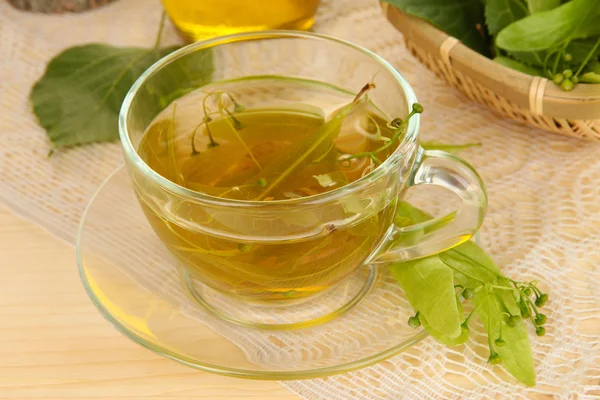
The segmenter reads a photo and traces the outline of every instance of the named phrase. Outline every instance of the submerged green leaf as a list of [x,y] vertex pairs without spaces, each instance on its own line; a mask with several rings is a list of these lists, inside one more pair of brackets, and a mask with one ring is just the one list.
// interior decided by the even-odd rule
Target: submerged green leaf
[[453,282],[453,272],[436,256],[394,264],[389,267],[392,275],[402,286],[411,305],[428,321],[431,328],[442,335],[452,338],[457,338],[461,333],[462,315],[459,314]]
[[522,19],[511,24],[501,31],[496,38],[496,45],[504,50],[513,52],[526,51],[538,51],[548,49],[573,39],[584,38],[600,34],[600,9],[597,0],[573,0],[554,9],[537,13]]
[[394,6],[406,13],[425,19],[459,40],[469,47],[483,54],[487,54],[488,50],[486,45],[486,41],[482,31],[476,28],[483,27],[485,23],[483,4],[480,0],[455,0],[451,1],[445,0],[383,0]]

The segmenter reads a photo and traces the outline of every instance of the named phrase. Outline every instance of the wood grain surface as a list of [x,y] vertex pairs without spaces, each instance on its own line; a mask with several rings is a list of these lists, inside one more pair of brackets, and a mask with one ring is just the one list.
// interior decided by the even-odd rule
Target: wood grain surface
[[300,399],[275,382],[246,380],[224,377],[195,370],[154,354],[132,342],[116,331],[96,310],[88,298],[79,280],[73,247],[57,239],[38,227],[18,217],[0,204],[0,266],[2,273],[0,284],[0,399],[92,399],[97,400],[120,399],[136,399],[171,400],[182,399],[295,400]]

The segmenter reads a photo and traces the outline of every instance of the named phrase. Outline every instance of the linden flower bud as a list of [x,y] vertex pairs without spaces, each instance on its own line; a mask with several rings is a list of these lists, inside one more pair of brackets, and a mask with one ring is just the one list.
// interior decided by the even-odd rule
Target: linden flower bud
[[554,75],[552,80],[556,85],[560,85],[564,78],[565,77],[561,74],[558,74],[558,73]]
[[541,314],[537,314],[537,315],[535,318],[535,323],[538,325],[543,325],[546,323],[547,319],[546,315],[539,313]]
[[470,329],[466,323],[461,325],[461,335],[466,335],[470,333]]
[[571,91],[574,87],[574,84],[570,79],[566,79],[562,81],[560,85],[563,90],[569,92],[567,91]]
[[236,102],[234,104],[234,112],[238,113],[244,111],[245,109],[246,108],[242,105]]
[[255,183],[260,187],[266,187],[268,183],[266,179],[264,178],[259,178],[257,182]]
[[408,320],[408,325],[412,328],[418,328],[421,324],[421,323],[418,317],[414,316],[411,316]]
[[539,326],[539,327],[536,328],[536,335],[541,337],[545,335],[546,331],[544,327]]
[[523,301],[519,303],[519,307],[521,311],[521,316],[524,318],[529,318],[531,315],[531,311],[526,301]]
[[493,365],[501,364],[502,360],[498,354],[494,352],[494,353],[491,354],[488,360],[489,363]]
[[412,106],[412,109],[414,113],[419,113],[417,114],[423,113],[424,110],[422,106],[418,103],[414,103]]
[[473,289],[469,287],[466,287],[462,292],[462,294],[463,298],[467,299],[471,299],[474,297],[475,293]]
[[507,325],[511,327],[515,327],[521,319],[521,317],[517,315],[512,315],[508,318],[507,323]]
[[541,294],[535,301],[535,305],[539,307],[543,307],[547,301],[548,299],[548,295],[546,294]]

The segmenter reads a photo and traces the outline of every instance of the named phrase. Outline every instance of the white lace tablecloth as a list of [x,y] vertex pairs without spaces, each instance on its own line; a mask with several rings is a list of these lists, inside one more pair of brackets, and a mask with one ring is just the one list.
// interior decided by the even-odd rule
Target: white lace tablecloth
[[[408,54],[400,36],[382,17],[377,0],[328,0],[320,6],[315,31],[339,37],[367,47],[393,63],[412,84],[427,113],[423,116],[422,137],[451,143],[482,142],[482,147],[465,151],[462,155],[477,168],[488,185],[490,202],[489,212],[482,231],[483,245],[508,274],[520,280],[540,279],[543,290],[549,293],[547,335],[541,338],[532,336],[538,383],[534,389],[520,385],[499,367],[486,364],[487,348],[482,335],[476,335],[464,346],[449,348],[428,339],[402,354],[366,369],[327,378],[281,383],[303,398],[328,400],[541,398],[590,399],[600,397],[600,145],[557,136],[515,124],[495,115],[485,107],[471,102],[428,71]],[[0,201],[62,239],[74,243],[77,225],[86,204],[100,183],[122,161],[118,143],[94,145],[58,152],[48,159],[49,142],[30,110],[28,96],[31,86],[43,74],[47,61],[58,52],[75,44],[101,42],[122,46],[151,46],[162,10],[158,0],[121,0],[92,12],[52,16],[24,13],[13,9],[4,1],[0,5]],[[172,27],[166,34],[166,42],[178,42]]]

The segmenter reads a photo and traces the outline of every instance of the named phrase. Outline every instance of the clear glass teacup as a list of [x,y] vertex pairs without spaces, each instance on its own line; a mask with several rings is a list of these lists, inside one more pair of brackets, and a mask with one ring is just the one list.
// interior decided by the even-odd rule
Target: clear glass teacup
[[[232,35],[190,45],[174,52],[156,63],[141,76],[128,93],[120,114],[119,127],[126,165],[139,201],[150,223],[162,241],[180,261],[183,275],[242,304],[291,305],[315,298],[319,293],[335,291],[348,276],[366,264],[377,267],[386,263],[424,257],[447,249],[468,240],[479,228],[484,218],[487,202],[484,185],[474,169],[461,159],[443,151],[425,151],[419,145],[419,114],[410,119],[406,132],[393,152],[381,165],[354,182],[322,194],[286,200],[247,201],[216,197],[181,186],[156,172],[140,157],[139,150],[145,131],[156,116],[178,98],[197,89],[217,84],[237,84],[250,81],[265,83],[259,90],[251,90],[250,99],[261,106],[274,106],[300,95],[292,88],[297,83],[326,86],[333,90],[355,93],[368,81],[378,88],[370,93],[370,101],[389,118],[406,117],[417,99],[411,87],[394,67],[374,53],[345,41],[312,33],[276,31]],[[454,192],[462,201],[458,210],[450,215],[407,227],[393,224],[396,207],[409,187],[416,185],[437,185]],[[314,98],[303,92],[302,102],[316,106]]]

